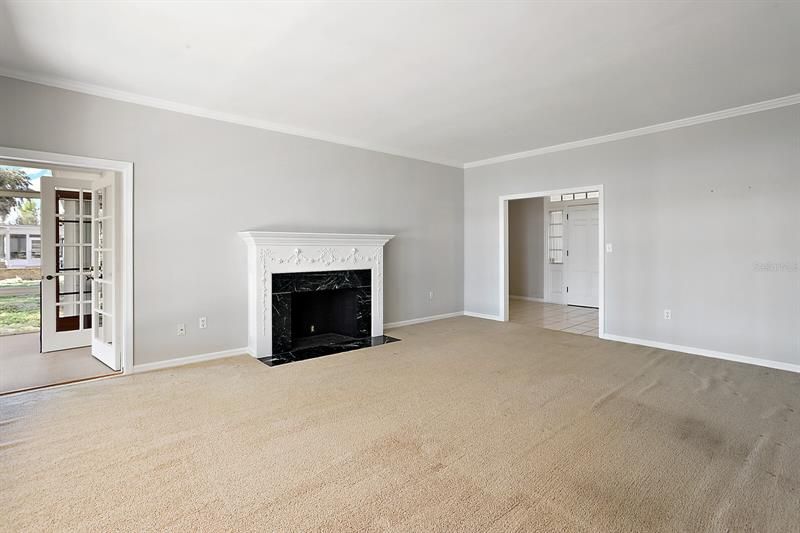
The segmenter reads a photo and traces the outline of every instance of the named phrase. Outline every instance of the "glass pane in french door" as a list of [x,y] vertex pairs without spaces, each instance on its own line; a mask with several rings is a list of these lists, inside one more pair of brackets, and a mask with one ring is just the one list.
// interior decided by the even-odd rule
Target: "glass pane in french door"
[[111,318],[102,313],[97,313],[97,319],[96,326],[94,330],[94,339],[104,344],[111,345],[113,342],[113,334]]
[[67,191],[61,190],[56,192],[57,196],[56,201],[57,216],[64,218],[69,218],[76,219],[80,214],[80,209],[78,195],[79,191]]
[[110,313],[111,309],[113,309],[112,304],[112,292],[108,283],[102,281],[95,281],[95,309],[100,312]]
[[77,232],[80,223],[79,220],[75,220],[66,218],[57,218],[57,226],[56,243],[61,244],[76,244],[79,240]]
[[91,250],[90,245],[58,245],[56,248],[56,272],[78,272],[90,270],[91,264]]
[[92,271],[91,256],[91,192],[84,190],[73,190],[55,189],[56,203],[56,281],[55,285],[56,297],[56,332],[86,329],[91,327],[91,275]]
[[91,317],[88,304],[91,300],[91,276],[74,273],[62,273],[56,277],[56,304],[57,308],[56,319],[56,331],[69,331],[81,329],[80,318],[82,308],[84,313],[84,322],[89,324],[83,326],[83,330],[90,327]]

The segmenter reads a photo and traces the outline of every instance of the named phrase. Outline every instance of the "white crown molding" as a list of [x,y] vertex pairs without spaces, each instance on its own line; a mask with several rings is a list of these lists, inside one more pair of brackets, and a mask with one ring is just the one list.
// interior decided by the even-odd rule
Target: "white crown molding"
[[0,67],[0,76],[81,93],[163,110],[290,135],[436,164],[462,169],[473,168],[626,139],[705,123],[793,105],[800,104],[800,93],[778,98],[630,130],[514,153],[463,163],[410,153],[401,150],[278,123],[176,102],[63,78],[36,74]]
[[463,165],[464,169],[475,168],[510,161],[600,144],[691,126],[793,105],[800,104],[800,93],[774,99],[672,121],[620,132],[520,152],[469,162]]
[[649,340],[609,334],[601,334],[600,338],[606,340],[644,346],[712,358],[781,370],[791,372],[800,373],[800,364],[788,363],[760,358],[694,347],[673,344]]
[[312,139],[375,152],[462,169],[463,163],[434,158],[424,155],[414,154],[389,147],[380,146],[354,139],[346,138],[278,123],[171,101],[63,78],[36,74],[0,67],[0,76],[105,98],[188,115],[280,133]]

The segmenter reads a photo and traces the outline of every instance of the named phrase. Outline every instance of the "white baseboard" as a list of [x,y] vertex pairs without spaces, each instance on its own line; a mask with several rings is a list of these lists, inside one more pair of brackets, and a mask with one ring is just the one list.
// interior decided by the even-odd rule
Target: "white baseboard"
[[180,366],[188,364],[217,359],[239,355],[244,355],[249,354],[248,347],[241,348],[181,357],[150,363],[138,364],[134,364],[132,372],[137,373],[145,372]]
[[[132,373],[139,373],[168,368],[239,355],[253,355],[248,347],[209,353],[176,358],[150,363],[138,364],[134,364]],[[388,329],[427,322],[453,317],[462,316],[463,312],[460,311],[451,313],[424,317],[398,322],[384,324],[384,327]]]
[[[239,355],[250,355],[255,357],[247,346],[242,348],[176,358],[151,363],[139,364],[134,364],[132,373],[138,373],[174,367],[194,363]],[[431,316],[391,323],[384,324],[385,329],[394,328],[448,318],[462,316],[463,312],[459,311],[457,312]]]
[[608,340],[640,345],[707,357],[754,365],[793,372],[800,373],[800,364],[794,364],[717,351],[694,347],[673,344],[656,341],[628,337],[610,334],[601,334],[600,338]]
[[492,315],[479,313],[468,311],[464,311],[464,315],[466,316],[484,319],[498,321],[502,321],[500,317],[496,315]]
[[389,323],[384,323],[384,328],[387,329],[395,328],[428,322],[449,318],[460,316],[464,314],[461,310],[456,312],[429,316],[408,320]]
[[511,299],[529,301],[535,302],[548,303],[548,302],[549,301],[544,298],[533,297],[517,295],[509,295],[510,300]]

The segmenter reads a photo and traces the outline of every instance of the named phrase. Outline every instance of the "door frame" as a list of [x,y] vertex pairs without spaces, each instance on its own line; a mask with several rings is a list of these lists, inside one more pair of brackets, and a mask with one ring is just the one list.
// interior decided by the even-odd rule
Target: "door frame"
[[598,289],[599,311],[599,335],[601,339],[605,332],[605,242],[604,219],[604,192],[602,184],[597,184],[552,190],[499,196],[499,311],[497,319],[504,322],[509,320],[509,287],[508,202],[514,200],[542,197],[580,192],[593,191],[599,191],[598,205],[599,217],[598,240],[598,262],[599,270]]
[[134,339],[133,316],[133,188],[134,169],[131,162],[94,158],[0,146],[0,159],[5,159],[28,163],[32,166],[41,165],[54,165],[62,167],[88,168],[119,173],[121,180],[121,200],[122,212],[118,219],[123,226],[122,231],[123,238],[120,261],[117,271],[121,286],[122,301],[114,303],[115,311],[120,318],[120,329],[114,333],[121,347],[122,373],[129,373],[133,372],[133,353]]

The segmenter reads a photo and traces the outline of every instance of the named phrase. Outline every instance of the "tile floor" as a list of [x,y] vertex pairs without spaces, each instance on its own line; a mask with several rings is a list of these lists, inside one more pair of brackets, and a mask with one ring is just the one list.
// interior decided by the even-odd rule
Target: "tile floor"
[[520,322],[538,327],[597,337],[598,336],[599,318],[597,309],[538,302],[515,299],[511,299],[509,303],[510,321],[515,322]]

